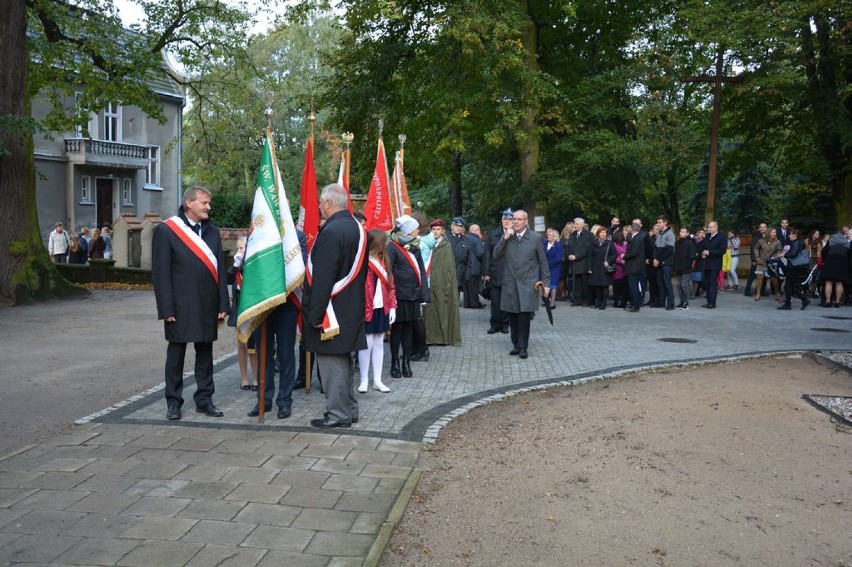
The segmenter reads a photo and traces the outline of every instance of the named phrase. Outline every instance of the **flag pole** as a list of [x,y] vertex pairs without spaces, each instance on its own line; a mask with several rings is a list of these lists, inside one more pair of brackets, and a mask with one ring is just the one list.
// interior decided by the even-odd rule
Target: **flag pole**
[[[312,388],[312,361],[311,352],[306,349],[305,352],[305,389],[306,395],[310,395]],[[310,137],[311,143],[313,143],[314,137],[314,127],[316,120],[313,110],[313,106],[308,119],[310,123]]]
[[[268,345],[267,322],[265,317],[261,324],[259,340],[260,344],[259,362],[258,360],[259,374],[257,379],[258,385],[258,423],[263,424],[265,417],[265,399],[266,377],[266,353]],[[267,142],[271,144],[273,131],[272,124],[273,110],[268,107],[265,111],[267,122],[266,132]]]
[[350,185],[350,175],[351,153],[351,144],[354,139],[354,134],[350,132],[344,132],[342,135],[342,139],[345,144],[344,157],[344,179],[348,193]]

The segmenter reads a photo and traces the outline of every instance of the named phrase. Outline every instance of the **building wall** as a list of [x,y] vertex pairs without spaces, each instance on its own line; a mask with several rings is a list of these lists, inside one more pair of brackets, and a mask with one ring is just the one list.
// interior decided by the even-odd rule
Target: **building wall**
[[[157,212],[164,219],[175,214],[181,189],[180,168],[180,139],[183,97],[160,96],[167,122],[162,124],[146,116],[137,107],[121,107],[119,143],[138,146],[159,146],[159,184],[146,184],[147,160],[91,153],[76,155],[66,152],[65,140],[76,138],[75,132],[53,133],[49,136],[35,135],[34,140],[37,174],[36,185],[40,230],[46,242],[55,222],[60,220],[71,230],[78,233],[83,226],[91,228],[98,224],[97,191],[99,180],[103,187],[109,187],[112,201],[111,215],[113,223],[124,213],[130,213],[140,218],[147,212]],[[104,133],[104,116],[101,110],[97,115],[92,115],[88,125],[91,140],[102,140]],[[46,102],[36,99],[33,103],[33,117],[41,119],[49,109]],[[130,200],[126,203],[123,197],[125,180],[130,182]],[[83,178],[89,181],[89,200],[83,200]]]

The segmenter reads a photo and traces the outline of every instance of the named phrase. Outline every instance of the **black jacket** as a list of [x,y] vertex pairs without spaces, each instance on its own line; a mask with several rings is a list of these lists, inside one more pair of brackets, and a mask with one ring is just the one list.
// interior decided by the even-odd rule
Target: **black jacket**
[[498,287],[502,286],[502,280],[504,257],[497,259],[493,257],[494,250],[503,238],[504,232],[502,226],[498,226],[490,231],[488,235],[483,262],[482,274],[490,276],[491,285]]
[[566,249],[566,257],[574,254],[575,258],[573,266],[577,274],[584,274],[588,273],[590,265],[590,255],[595,239],[589,231],[583,230],[578,232],[573,233],[569,241],[570,249]]
[[590,251],[590,270],[589,285],[594,286],[607,286],[612,284],[612,275],[606,272],[603,264],[605,259],[609,265],[615,265],[616,250],[612,242],[608,240],[599,244],[596,238]]
[[457,279],[459,286],[468,278],[470,267],[470,252],[471,244],[469,239],[464,234],[458,235],[449,233],[445,236],[452,247],[455,260]]
[[[331,299],[331,292],[335,283],[340,280],[351,270],[359,251],[360,229],[357,221],[346,209],[331,215],[319,231],[310,253],[312,265],[311,283],[305,287],[303,302],[303,318],[302,335],[305,349],[319,354],[345,354],[366,348],[364,312],[365,308],[365,286],[368,267],[366,256],[355,279],[335,297]],[[321,329],[314,327],[323,321],[330,300],[340,327],[339,334],[326,340],[321,340]]]
[[643,273],[645,269],[645,261],[646,257],[645,252],[645,246],[647,234],[640,230],[640,231],[632,235],[628,242],[628,246],[624,258],[625,273],[628,274],[638,275]]
[[420,278],[418,278],[406,254],[400,249],[399,245],[393,242],[389,242],[387,247],[388,251],[388,257],[393,276],[397,300],[425,303],[430,301],[430,293],[422,257],[418,246],[410,245],[408,250],[413,254],[417,262],[420,273]]
[[695,254],[695,244],[691,237],[687,237],[682,239],[678,239],[675,244],[674,251],[674,257],[673,272],[676,274],[687,274],[691,273]]
[[471,233],[467,233],[466,236],[470,244],[469,249],[469,257],[468,270],[466,275],[468,279],[479,279],[483,273],[482,268],[485,252],[485,246],[482,240],[478,235]]
[[727,250],[727,238],[721,232],[717,232],[714,236],[708,235],[699,243],[698,251],[703,253],[704,250],[709,251],[709,255],[705,258],[704,265],[704,270],[722,270],[722,258]]

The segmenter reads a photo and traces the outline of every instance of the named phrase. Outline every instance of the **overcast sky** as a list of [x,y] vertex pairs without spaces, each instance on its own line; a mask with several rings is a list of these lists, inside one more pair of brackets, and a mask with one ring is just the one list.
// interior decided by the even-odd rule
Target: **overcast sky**
[[[133,23],[140,22],[144,17],[144,13],[134,0],[113,0],[124,25],[128,26]],[[256,34],[262,33],[266,31],[272,22],[276,14],[274,10],[258,10],[256,14],[258,22],[251,30],[251,33]],[[289,2],[283,1],[275,4],[283,6]]]

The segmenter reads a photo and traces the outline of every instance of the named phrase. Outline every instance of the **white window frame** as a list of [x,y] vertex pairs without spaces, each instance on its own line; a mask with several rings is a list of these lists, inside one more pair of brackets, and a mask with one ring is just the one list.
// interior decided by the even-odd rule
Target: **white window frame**
[[148,146],[148,164],[146,170],[145,188],[159,188],[160,184],[161,162],[160,158],[161,154],[161,150],[160,146]]
[[81,178],[81,204],[92,204],[91,180],[91,176],[87,175],[83,175]]
[[122,127],[121,106],[111,102],[108,102],[103,112],[104,119],[103,140],[107,141],[118,142],[122,142]]
[[132,207],[133,205],[132,182],[131,178],[122,178],[122,206],[127,206]]

